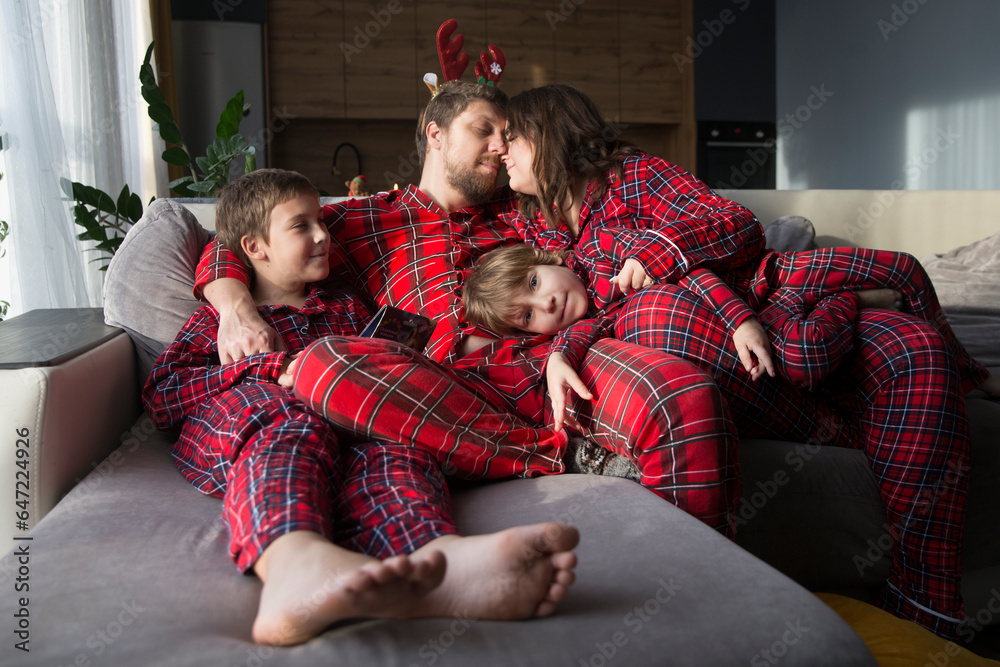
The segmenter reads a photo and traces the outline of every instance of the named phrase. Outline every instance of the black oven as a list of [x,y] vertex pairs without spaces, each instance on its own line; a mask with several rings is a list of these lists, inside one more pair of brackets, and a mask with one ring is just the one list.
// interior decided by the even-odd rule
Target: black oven
[[714,189],[774,189],[776,185],[776,124],[767,122],[698,121],[697,161],[697,177]]

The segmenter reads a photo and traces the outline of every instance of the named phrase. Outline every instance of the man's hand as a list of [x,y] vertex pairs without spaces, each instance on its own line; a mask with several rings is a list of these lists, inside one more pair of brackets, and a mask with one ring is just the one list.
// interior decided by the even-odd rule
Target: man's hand
[[733,335],[733,339],[740,359],[744,367],[751,375],[751,379],[755,381],[761,378],[765,371],[772,377],[776,377],[770,351],[770,344],[766,334],[756,317],[749,317],[739,325]]
[[220,322],[218,336],[218,347],[221,364],[227,364],[253,354],[285,350],[283,342],[273,329],[261,318],[256,308],[249,310],[245,308],[231,311],[220,311]]
[[564,423],[574,429],[581,430],[578,424],[572,415],[566,415],[566,396],[571,390],[585,400],[594,400],[592,395],[562,353],[556,352],[550,354],[547,362],[546,375],[547,385],[552,407],[554,423],[554,430],[560,431]]
[[648,276],[642,264],[633,258],[625,259],[621,272],[615,279],[619,286],[623,294],[627,295],[634,290],[638,290],[653,284],[654,281]]
[[277,381],[280,386],[291,389],[293,385],[294,375],[301,352],[291,355],[286,355],[283,361],[282,369]]
[[240,281],[230,278],[222,278],[205,285],[204,296],[219,312],[220,318],[218,337],[218,349],[221,364],[228,364],[250,355],[258,353],[284,350],[283,342],[276,333],[261,317],[246,286]]

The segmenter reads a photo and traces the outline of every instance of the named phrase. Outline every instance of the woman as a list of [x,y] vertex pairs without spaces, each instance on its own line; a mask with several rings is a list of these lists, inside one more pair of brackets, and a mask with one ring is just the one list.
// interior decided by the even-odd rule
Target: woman
[[[710,372],[722,390],[741,435],[864,448],[877,479],[895,541],[892,573],[880,600],[882,607],[946,637],[955,637],[964,617],[960,593],[960,563],[970,439],[963,392],[977,386],[996,392],[995,380],[963,350],[944,319],[925,273],[905,256],[888,256],[862,250],[775,254],[766,252],[759,223],[747,209],[720,197],[688,173],[621,140],[586,96],[571,87],[556,85],[526,91],[511,98],[506,109],[508,148],[504,159],[513,189],[519,192],[519,212],[508,220],[527,242],[553,252],[595,244],[617,254],[622,290],[641,287],[646,276],[656,282],[628,298],[615,330],[616,338],[661,349],[690,360]],[[773,377],[754,382],[730,340],[732,325],[747,317],[755,298],[763,304],[777,286],[800,290],[850,290],[892,286],[904,293],[904,313],[875,309],[859,311],[855,324],[854,349],[815,392],[802,392]],[[701,297],[674,284],[697,267],[712,270],[746,303],[731,302],[723,317]],[[887,283],[897,260],[906,275],[898,287]],[[909,283],[910,279],[924,283],[923,290]]]

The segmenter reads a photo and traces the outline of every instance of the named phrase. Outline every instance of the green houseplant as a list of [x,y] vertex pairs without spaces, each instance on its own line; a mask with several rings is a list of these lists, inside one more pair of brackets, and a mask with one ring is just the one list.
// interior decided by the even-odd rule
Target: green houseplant
[[[248,107],[242,89],[229,100],[220,115],[214,140],[206,149],[205,156],[194,158],[183,138],[174,115],[157,83],[150,61],[154,45],[151,41],[139,72],[142,96],[148,106],[148,114],[160,136],[169,145],[160,156],[166,163],[187,169],[189,173],[171,182],[168,186],[175,194],[186,197],[214,197],[228,183],[232,161],[242,157],[245,173],[254,170],[256,148],[239,133],[239,126]],[[84,229],[77,238],[92,241],[96,244],[91,250],[101,254],[92,261],[102,261],[101,270],[105,270],[128,230],[143,214],[143,205],[139,197],[125,185],[116,198],[96,188],[77,182],[67,182],[68,195],[76,202],[74,209],[75,223]]]

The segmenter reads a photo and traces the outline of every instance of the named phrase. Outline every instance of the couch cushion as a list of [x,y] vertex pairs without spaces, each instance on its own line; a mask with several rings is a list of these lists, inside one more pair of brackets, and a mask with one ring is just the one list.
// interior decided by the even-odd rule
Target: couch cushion
[[[275,649],[253,645],[249,635],[261,587],[257,578],[239,574],[227,555],[227,533],[220,520],[221,501],[199,494],[173,469],[168,442],[144,416],[118,451],[75,488],[31,533],[31,653],[17,655],[18,665],[72,664],[81,654],[93,665],[171,664],[410,665],[707,665],[752,664],[773,648],[782,651],[782,665],[875,665],[861,641],[837,615],[798,585],[689,516],[631,481],[593,476],[566,475],[477,486],[456,495],[455,510],[460,527],[468,534],[488,532],[516,524],[553,519],[568,521],[581,528],[577,582],[555,616],[511,624],[460,618],[343,623],[299,648]],[[8,587],[18,562],[11,553],[0,561],[0,584]],[[16,595],[0,595],[0,615],[10,620],[17,609]],[[0,652],[5,663],[14,643],[7,640]]]
[[201,305],[192,295],[195,271],[203,248],[211,236],[185,207],[169,199],[157,199],[148,206],[142,218],[129,231],[108,267],[104,288],[105,319],[108,324],[123,327],[135,343],[139,361],[140,382],[144,383],[157,357],[173,339],[195,309]]

